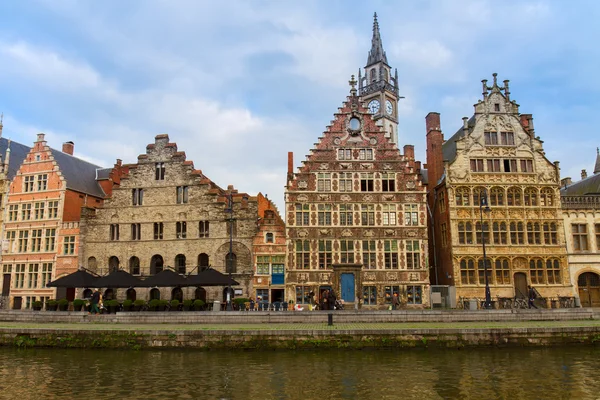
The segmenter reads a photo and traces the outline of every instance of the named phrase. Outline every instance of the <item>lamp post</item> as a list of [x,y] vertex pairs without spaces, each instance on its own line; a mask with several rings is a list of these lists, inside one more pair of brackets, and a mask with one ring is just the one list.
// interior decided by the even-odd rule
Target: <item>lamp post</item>
[[227,300],[226,311],[233,311],[232,304],[232,300],[231,298],[232,294],[231,279],[233,264],[233,220],[234,222],[233,213],[233,195],[231,191],[227,194],[228,203],[228,207],[225,211],[229,213],[229,218],[226,220],[230,223],[229,242],[229,253],[227,257],[227,265],[229,280],[229,284],[227,294]]
[[492,308],[491,295],[489,286],[486,251],[484,232],[483,211],[490,212],[487,199],[487,193],[485,188],[481,194],[480,203],[480,210],[481,232],[481,237],[483,253],[483,258],[485,281],[485,301],[484,306],[487,310]]

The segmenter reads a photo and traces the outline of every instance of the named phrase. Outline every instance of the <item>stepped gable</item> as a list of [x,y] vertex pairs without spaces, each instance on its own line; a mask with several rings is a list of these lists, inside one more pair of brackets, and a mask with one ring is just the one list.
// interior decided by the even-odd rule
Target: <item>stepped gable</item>
[[[421,175],[416,173],[419,168],[414,159],[414,146],[405,146],[405,155],[401,154],[396,144],[392,143],[385,133],[376,123],[368,109],[362,103],[354,88],[353,88],[350,95],[339,109],[333,120],[311,150],[288,184],[288,191],[304,190],[309,191],[316,191],[316,175],[310,172],[325,171],[354,172],[375,172],[379,171],[404,172],[403,179],[411,174],[415,176],[407,179],[419,182],[414,186],[422,186],[422,180]],[[350,149],[354,152],[354,162],[347,162],[338,159],[337,152],[339,148]],[[358,162],[356,160],[361,149],[374,149],[374,157],[371,161],[366,159]],[[350,125],[352,118],[357,118],[360,122],[360,129],[353,130]]]
[[265,214],[267,211],[271,211],[277,223],[284,225],[283,219],[281,217],[278,209],[276,205],[269,199],[266,196],[259,192],[257,196],[258,206],[258,218],[265,218]]

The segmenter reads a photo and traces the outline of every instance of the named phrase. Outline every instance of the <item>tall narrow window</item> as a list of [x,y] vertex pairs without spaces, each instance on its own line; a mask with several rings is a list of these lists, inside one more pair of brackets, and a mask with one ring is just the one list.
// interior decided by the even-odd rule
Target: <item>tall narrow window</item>
[[45,232],[45,250],[46,252],[50,252],[55,250],[56,236],[56,230],[57,229],[54,228],[50,229],[46,229]]
[[521,167],[521,172],[528,173],[532,173],[533,171],[533,161],[531,160],[522,160],[520,161]]
[[353,207],[352,204],[341,204],[340,203],[339,208],[340,226],[352,226],[353,224],[353,210],[352,212]]
[[510,272],[509,263],[507,259],[504,258],[500,259],[495,259],[495,274],[496,284],[501,285],[506,285],[510,284]]
[[180,204],[184,204],[188,203],[188,186],[179,186],[176,188],[177,196],[177,203]]
[[471,159],[470,162],[470,168],[472,172],[483,172],[484,170],[484,164],[483,159]]
[[507,200],[507,205],[510,206],[521,206],[522,204],[522,200],[521,189],[512,187],[508,189]]
[[205,221],[199,221],[199,237],[201,238],[205,238],[209,237],[209,221]]
[[488,159],[487,162],[487,172],[501,172],[500,167],[500,159]]
[[382,207],[383,225],[386,226],[393,226],[397,224],[396,213],[396,205],[394,204],[384,204]]
[[48,204],[48,218],[53,219],[58,218],[58,208],[59,202],[57,201],[49,201]]
[[361,173],[360,175],[360,179],[361,191],[364,192],[370,192],[374,191],[374,174],[372,173]]
[[129,263],[129,270],[132,275],[140,275],[140,261],[138,257],[134,256],[130,258]]
[[186,259],[185,255],[181,254],[178,254],[175,258],[175,268],[179,274],[185,274],[186,272]]
[[362,204],[361,207],[361,225],[366,226],[374,226],[375,224],[375,211],[374,213],[375,208],[374,204]]
[[34,252],[40,252],[42,248],[42,229],[33,229],[32,232],[32,242],[31,251]]
[[419,225],[418,214],[418,205],[416,204],[408,204],[404,206],[404,214],[405,226],[415,226]]
[[119,225],[117,224],[111,224],[110,227],[110,239],[111,241],[115,241],[119,240]]
[[37,191],[43,191],[47,189],[47,185],[48,175],[46,174],[39,174],[41,175],[37,175]]
[[270,273],[270,256],[257,256],[257,263],[256,274],[259,275],[269,275]]
[[160,223],[154,223],[153,226],[154,236],[154,240],[162,240],[163,238],[163,234],[164,226],[162,222],[158,222]]
[[363,304],[366,305],[376,305],[377,303],[377,287],[375,286],[363,286]]
[[332,262],[332,240],[318,240],[318,251],[319,265],[319,269],[327,269],[331,268]]
[[530,276],[532,284],[544,284],[546,283],[544,267],[542,259],[531,259],[530,262]]
[[376,269],[376,240],[362,240],[362,246],[363,254],[362,252],[363,260],[363,264],[365,269]]
[[186,238],[187,234],[187,223],[184,221],[178,221],[176,224],[176,236],[179,240],[180,239]]
[[503,145],[513,145],[515,144],[514,139],[514,133],[512,132],[500,132],[500,143]]
[[341,172],[339,175],[339,191],[342,192],[352,192],[353,190],[353,180],[352,173],[348,172]]
[[398,245],[397,240],[384,240],[384,263],[385,269],[398,269]]
[[156,163],[155,164],[155,180],[164,180],[165,178],[165,164],[162,162],[158,162]]
[[25,271],[26,265],[24,264],[16,264],[15,267],[15,284],[14,288],[20,289],[24,287],[25,275]]
[[540,205],[543,207],[552,207],[554,204],[554,197],[552,189],[549,188],[545,188],[541,190],[540,199]]
[[63,254],[67,255],[71,255],[75,254],[75,236],[66,236],[65,235],[64,240]]
[[493,243],[499,245],[506,245],[507,243],[507,230],[506,223],[504,222],[494,222],[493,225]]
[[9,221],[17,221],[18,217],[18,210],[19,206],[17,205],[9,205],[8,218]]
[[557,224],[553,222],[546,222],[543,224],[544,236],[544,243],[547,244],[556,245],[557,243]]
[[30,204],[22,204],[22,214],[21,219],[24,221],[30,220],[31,218],[31,214],[32,204],[28,203]]
[[472,223],[470,222],[459,222],[458,225],[459,244],[473,244],[472,229]]
[[441,226],[441,244],[442,248],[445,248],[447,245],[447,225],[446,223],[442,223]]
[[524,193],[524,205],[527,206],[537,206],[538,202],[537,198],[538,198],[537,190],[533,188],[527,188]]
[[503,189],[499,187],[493,187],[490,191],[490,205],[493,206],[503,206],[504,204],[504,189]]
[[596,244],[596,250],[600,252],[600,224],[595,224],[595,228]]
[[324,226],[331,225],[332,223],[332,205],[330,204],[318,204],[317,209],[318,207],[318,225]]
[[461,284],[466,285],[471,285],[476,283],[475,278],[475,269],[474,262],[471,258],[466,260],[464,259],[460,261],[461,279]]
[[141,224],[139,223],[133,223],[135,224],[131,224],[131,240],[141,240]]
[[484,132],[484,136],[485,144],[488,145],[498,145],[498,136],[497,132]]
[[28,245],[29,231],[25,231],[21,230],[20,232],[19,230],[18,248],[18,252],[21,253],[26,252],[28,249]]
[[12,230],[13,231],[7,231],[6,234],[6,240],[8,245],[7,252],[10,253],[14,251],[14,248],[13,248],[16,238],[16,231]]
[[524,236],[524,227],[522,222],[511,222],[510,225],[510,231],[511,243],[512,245],[519,244],[523,244],[525,243]]
[[528,243],[531,244],[541,244],[541,239],[540,224],[536,222],[528,222],[527,225],[527,231]]
[[445,193],[446,192],[442,190],[438,192],[438,203],[440,212],[444,213],[446,208]]
[[265,243],[274,243],[274,234],[271,232],[267,232],[265,236]]
[[140,188],[134,188],[136,189],[132,189],[132,204],[135,206],[143,205],[143,194],[144,190]]
[[407,269],[420,269],[420,242],[417,240],[407,240],[406,243],[406,261]]
[[27,287],[30,288],[37,288],[38,286],[38,282],[39,264],[35,263],[33,264],[29,264],[28,279],[28,283]]
[[394,192],[395,190],[395,173],[385,172],[383,173],[382,174],[382,191],[387,192]]
[[560,261],[557,259],[548,259],[546,262],[546,271],[548,284],[561,284]]
[[309,226],[310,208],[309,204],[304,204],[296,203],[295,208],[296,206],[296,221],[295,221],[297,226]]
[[[480,286],[485,284],[485,269],[483,259],[479,259],[478,262],[478,278]],[[489,284],[493,284],[492,275],[491,260],[486,258],[487,270],[487,276]]]
[[588,251],[589,246],[588,245],[587,224],[572,224],[572,228],[574,247],[574,251]]
[[24,179],[24,192],[32,192],[34,188],[34,176],[25,176]]
[[340,252],[341,258],[340,256],[341,263],[354,263],[354,242],[351,240],[341,240],[340,243]]
[[296,240],[296,269],[310,269],[310,244],[309,240]]
[[51,281],[52,277],[52,270],[53,264],[51,263],[42,263],[41,282],[41,286],[42,288],[46,288],[48,283]]
[[43,202],[36,202],[34,206],[34,217],[36,220],[40,220],[44,218],[44,209],[45,203]]
[[470,204],[470,192],[468,188],[464,187],[460,187],[455,190],[455,197],[456,205],[459,206],[469,206]]

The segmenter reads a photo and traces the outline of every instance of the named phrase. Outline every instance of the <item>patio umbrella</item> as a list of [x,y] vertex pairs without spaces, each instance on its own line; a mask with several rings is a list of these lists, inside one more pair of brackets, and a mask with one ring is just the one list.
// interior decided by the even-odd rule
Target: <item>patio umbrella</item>
[[118,270],[112,272],[105,276],[98,278],[94,283],[94,287],[101,288],[117,288],[142,287],[142,281],[123,270]]
[[226,286],[233,285],[231,286],[239,285],[239,283],[228,276],[212,268],[209,268],[199,272],[197,275],[192,275],[188,276],[187,280],[189,281],[188,286]]
[[190,285],[187,279],[183,276],[169,269],[165,269],[155,275],[151,276],[147,278],[141,282],[141,286],[146,287],[165,287],[184,286],[188,286]]
[[48,287],[73,288],[78,288],[95,287],[95,281],[100,278],[95,276],[84,270],[78,270],[70,274],[57,279],[47,284]]

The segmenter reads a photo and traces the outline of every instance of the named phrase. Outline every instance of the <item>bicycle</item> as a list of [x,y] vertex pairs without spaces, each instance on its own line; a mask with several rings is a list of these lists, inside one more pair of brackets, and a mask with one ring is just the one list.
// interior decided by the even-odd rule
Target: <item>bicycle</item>
[[559,296],[559,304],[560,308],[574,308],[574,298],[572,297],[565,297]]
[[512,309],[528,309],[529,307],[529,305],[526,299],[518,297],[515,297],[512,303]]
[[504,309],[511,309],[512,307],[512,299],[510,298],[506,298],[498,296],[497,295],[498,300],[499,308]]
[[458,301],[457,305],[457,309],[469,310],[468,303],[469,299],[461,296]]

